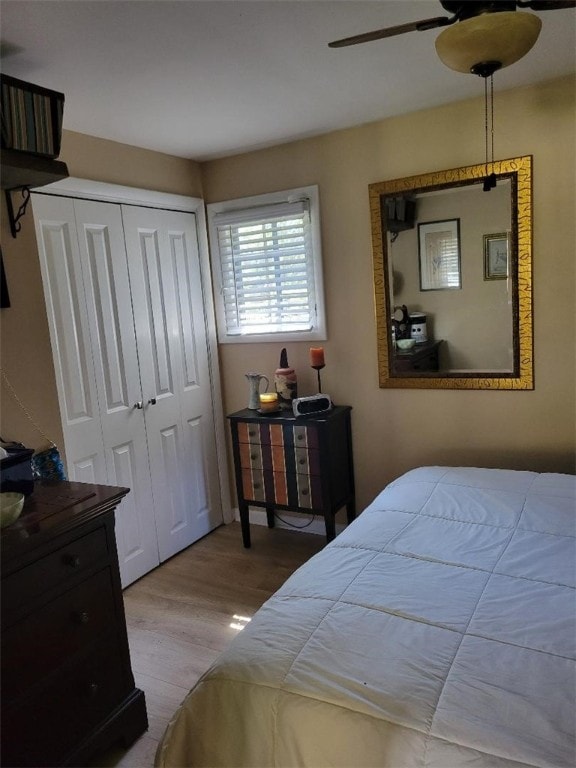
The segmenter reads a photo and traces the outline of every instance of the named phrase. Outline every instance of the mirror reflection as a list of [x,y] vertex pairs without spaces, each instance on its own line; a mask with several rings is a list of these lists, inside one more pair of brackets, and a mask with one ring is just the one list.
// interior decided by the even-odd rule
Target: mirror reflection
[[481,165],[370,185],[380,380],[381,386],[418,386],[452,388],[532,388],[532,372],[530,190],[530,158],[518,158],[493,164],[498,184],[486,192],[482,186],[487,166]]
[[[414,195],[417,217],[414,228],[399,232],[392,243],[393,233],[387,232],[391,271],[391,306],[396,307],[406,306],[412,319],[410,330],[418,345],[426,340],[439,343],[438,353],[440,370],[454,372],[494,371],[511,373],[513,369],[513,338],[512,291],[507,269],[495,279],[487,279],[484,270],[484,235],[502,233],[505,244],[511,233],[511,201],[510,180],[506,179],[489,193],[484,193],[480,184]],[[452,232],[454,221],[459,225]],[[420,332],[424,321],[426,331]]]

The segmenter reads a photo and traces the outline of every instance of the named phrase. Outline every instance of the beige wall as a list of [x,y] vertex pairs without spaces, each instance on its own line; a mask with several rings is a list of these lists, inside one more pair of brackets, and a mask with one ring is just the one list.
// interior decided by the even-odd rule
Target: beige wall
[[[478,183],[471,187],[460,187],[448,193],[418,195],[416,227],[400,232],[396,240],[390,244],[394,271],[394,282],[401,287],[396,289],[392,306],[406,305],[409,313],[420,311],[427,315],[428,337],[443,341],[440,350],[440,367],[446,369],[490,371],[511,371],[513,367],[512,301],[507,280],[484,280],[483,234],[505,233],[511,229],[511,186],[509,181],[500,183],[487,194]],[[420,284],[418,223],[459,219],[461,289],[420,291]]]
[[[378,387],[375,321],[374,317],[368,183],[483,161],[483,99],[408,115],[262,151],[198,165],[192,162],[65,131],[62,156],[73,176],[200,197],[202,185],[207,202],[318,183],[320,189],[328,331],[323,387],[338,402],[353,405],[353,432],[359,509],[388,481],[410,468],[422,464],[460,464],[575,471],[575,235],[574,78],[566,78],[543,85],[496,95],[496,156],[503,158],[527,154],[534,155],[534,243],[535,391],[529,392],[382,390]],[[0,312],[2,364],[18,392],[49,434],[61,439],[55,385],[32,218],[29,212],[17,241],[9,235],[3,201],[1,240],[13,308]],[[282,344],[222,345],[220,351],[226,413],[247,405],[246,371],[256,370],[270,376],[277,366]],[[38,448],[43,443],[2,390],[2,435]],[[308,363],[308,343],[288,344],[289,362],[297,368],[302,396],[315,391],[315,379]]]
[[[534,261],[535,391],[523,392],[384,390],[378,388],[376,337],[373,296],[368,185],[373,182],[482,162],[484,149],[482,84],[479,79],[478,99],[366,125],[299,142],[203,164],[202,171],[205,200],[210,202],[318,183],[320,191],[328,332],[323,388],[338,403],[351,403],[358,503],[361,509],[385,483],[409,468],[424,464],[481,465],[575,472],[575,252],[574,204],[575,182],[574,131],[575,125],[574,78],[563,78],[554,82],[495,95],[495,151],[498,158],[532,154],[534,158]],[[247,394],[243,373],[252,369],[270,376],[278,362],[281,344],[221,345],[220,350],[226,412],[246,406]],[[298,372],[301,396],[315,392],[313,372],[308,366],[308,343],[288,344],[289,362]]]
[[[1,245],[12,307],[0,311],[0,345],[2,369],[19,397],[44,433],[59,445],[63,444],[56,388],[33,219],[30,208],[22,221],[22,230],[15,239],[11,236],[7,219],[5,198],[2,194],[2,214]],[[199,165],[190,161],[70,132],[64,131],[60,159],[66,162],[71,176],[159,191],[201,197],[201,183]],[[0,392],[0,433],[3,439],[20,441],[29,447],[39,449],[46,446],[46,441],[23,414],[3,383]]]

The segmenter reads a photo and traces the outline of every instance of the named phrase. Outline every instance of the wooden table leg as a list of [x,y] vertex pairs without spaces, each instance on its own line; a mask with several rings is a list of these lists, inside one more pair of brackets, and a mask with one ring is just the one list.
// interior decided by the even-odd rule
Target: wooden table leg
[[354,500],[353,500],[346,504],[347,518],[348,525],[355,519],[356,515],[356,505]]
[[326,536],[327,542],[332,541],[335,537],[335,515],[330,511],[324,512],[326,532]]
[[243,503],[239,503],[239,509],[243,542],[244,548],[250,548],[251,546],[250,530],[249,517],[249,509],[248,504]]
[[274,528],[275,526],[275,521],[274,508],[272,507],[266,507],[267,521],[268,527],[270,528]]

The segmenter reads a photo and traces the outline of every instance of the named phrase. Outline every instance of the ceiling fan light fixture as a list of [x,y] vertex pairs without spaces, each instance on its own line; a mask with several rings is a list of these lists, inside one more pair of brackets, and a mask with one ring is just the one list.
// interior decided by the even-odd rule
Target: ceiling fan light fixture
[[542,23],[539,17],[533,14],[519,11],[486,13],[467,19],[445,29],[436,38],[436,50],[439,57],[446,66],[458,72],[479,74],[484,77],[488,76],[498,69],[511,65],[527,54],[534,45],[539,35]]

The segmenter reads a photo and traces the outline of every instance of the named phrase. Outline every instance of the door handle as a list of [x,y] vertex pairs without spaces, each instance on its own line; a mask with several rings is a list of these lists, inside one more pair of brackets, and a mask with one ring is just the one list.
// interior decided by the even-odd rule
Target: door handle
[[148,400],[148,404],[153,405],[157,404],[156,403],[156,397],[153,397]]
[[138,401],[133,405],[134,409],[139,409],[139,410],[143,409],[143,403],[142,401]]

